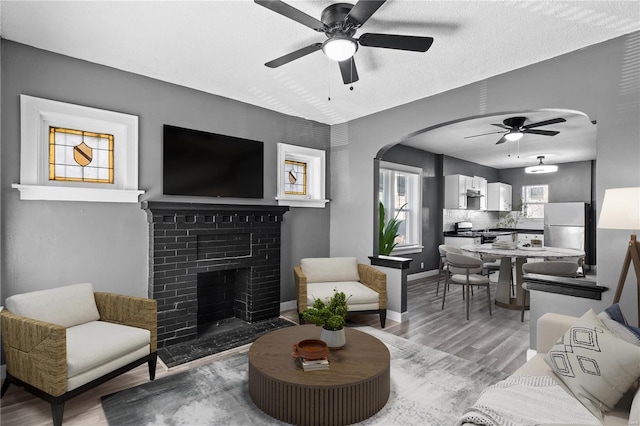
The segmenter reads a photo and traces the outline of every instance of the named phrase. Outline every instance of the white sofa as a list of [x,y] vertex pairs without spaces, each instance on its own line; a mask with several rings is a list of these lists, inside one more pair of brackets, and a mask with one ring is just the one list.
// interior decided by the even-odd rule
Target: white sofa
[[379,313],[381,327],[385,328],[387,295],[386,284],[386,274],[368,265],[358,263],[356,257],[335,257],[333,258],[305,258],[301,260],[300,265],[294,267],[294,274],[299,320],[303,324],[302,311],[313,304],[316,299],[327,300],[333,296],[335,290],[345,292],[349,313]]
[[6,309],[1,312],[3,346],[6,358],[7,375],[2,387],[1,396],[6,392],[10,384],[14,384],[51,403],[54,425],[61,425],[65,401],[139,365],[148,363],[150,379],[154,380],[157,357],[157,302],[153,300],[109,293],[94,292],[90,282],[16,295],[6,298]]
[[[545,376],[550,377],[575,400],[575,394],[580,394],[582,399],[587,393],[569,389],[560,377],[545,361],[547,354],[558,344],[561,337],[581,319],[575,317],[559,314],[547,313],[538,319],[537,328],[537,354],[510,376]],[[615,405],[612,410],[603,412],[602,424],[608,426],[623,425],[638,426],[640,419],[640,391],[638,390],[637,375],[636,381]],[[640,368],[640,357],[639,352],[631,352],[633,358],[637,356],[638,365],[633,374],[637,374],[638,368]],[[480,422],[474,423],[462,423],[467,426],[472,426],[485,423]],[[538,407],[543,413],[549,407]],[[604,340],[600,338],[600,343],[604,345]],[[611,390],[607,393],[613,393],[617,390]],[[479,401],[483,398],[481,394]]]

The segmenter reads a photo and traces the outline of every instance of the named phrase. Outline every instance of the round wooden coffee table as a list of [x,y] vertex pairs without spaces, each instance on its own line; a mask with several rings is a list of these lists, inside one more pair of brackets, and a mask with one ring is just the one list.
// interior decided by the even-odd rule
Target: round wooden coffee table
[[299,361],[291,355],[293,344],[305,339],[319,339],[321,329],[313,325],[301,325],[276,330],[261,337],[254,342],[249,351],[249,392],[253,401],[262,411],[279,420],[298,425],[342,425],[356,423],[373,415],[383,408],[389,398],[390,386],[390,355],[386,346],[372,335],[350,328],[345,328],[346,344],[342,349],[329,352],[329,370],[303,371]]

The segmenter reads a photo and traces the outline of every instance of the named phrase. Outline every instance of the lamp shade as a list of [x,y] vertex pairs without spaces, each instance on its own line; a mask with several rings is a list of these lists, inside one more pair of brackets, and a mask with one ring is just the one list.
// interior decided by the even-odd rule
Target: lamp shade
[[605,194],[598,224],[598,228],[611,229],[640,230],[640,187],[630,187],[626,188],[606,189]]

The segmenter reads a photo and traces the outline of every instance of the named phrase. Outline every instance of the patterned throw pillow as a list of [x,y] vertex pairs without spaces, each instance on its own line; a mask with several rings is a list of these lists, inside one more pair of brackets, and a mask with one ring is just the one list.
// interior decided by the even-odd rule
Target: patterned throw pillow
[[565,334],[553,347],[545,357],[545,361],[580,402],[602,421],[602,413],[611,410],[623,395],[640,376],[640,348],[617,337],[609,331],[593,310],[588,310]]
[[597,315],[598,317],[611,332],[616,336],[624,340],[637,346],[640,346],[640,328],[630,325],[624,316],[618,304],[616,303],[607,308],[606,310]]

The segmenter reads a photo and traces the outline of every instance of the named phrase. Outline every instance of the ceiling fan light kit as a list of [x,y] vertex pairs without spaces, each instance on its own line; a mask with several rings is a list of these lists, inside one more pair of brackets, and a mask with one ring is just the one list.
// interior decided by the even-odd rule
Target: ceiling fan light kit
[[352,57],[358,49],[358,45],[354,39],[350,37],[341,35],[337,35],[331,38],[330,38],[323,43],[322,49],[326,56],[330,59],[338,62],[346,60]]
[[543,164],[544,156],[538,156],[539,162],[536,166],[530,166],[525,168],[525,173],[531,174],[535,174],[550,173],[555,172],[559,169],[557,165],[547,165]]
[[521,139],[524,135],[522,132],[518,131],[510,131],[509,133],[505,134],[504,138],[508,141],[517,141]]
[[359,46],[382,48],[418,52],[426,52],[431,46],[434,38],[417,36],[365,33],[354,39],[355,34],[387,0],[359,0],[353,5],[349,3],[335,3],[325,8],[322,12],[319,20],[279,0],[254,0],[254,2],[270,10],[295,21],[325,35],[328,39],[322,43],[315,43],[265,63],[268,68],[275,68],[312,53],[321,50],[333,61],[339,62],[341,74],[344,84],[351,84],[359,79],[355,63],[353,57]]

